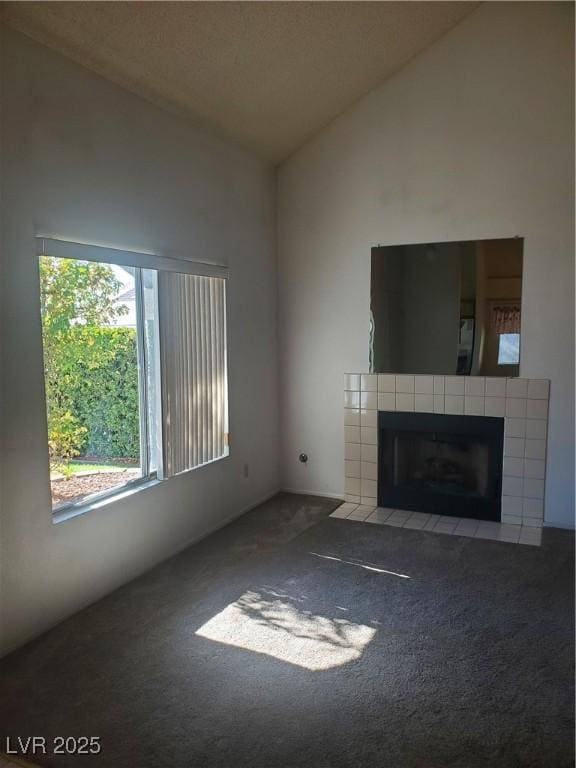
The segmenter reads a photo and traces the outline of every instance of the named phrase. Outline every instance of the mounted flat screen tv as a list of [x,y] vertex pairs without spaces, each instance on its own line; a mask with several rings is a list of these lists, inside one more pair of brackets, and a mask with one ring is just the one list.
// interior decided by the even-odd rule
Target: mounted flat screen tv
[[523,238],[514,238],[388,246],[372,248],[371,269],[370,362],[371,371],[377,373],[495,376],[518,376],[520,360]]

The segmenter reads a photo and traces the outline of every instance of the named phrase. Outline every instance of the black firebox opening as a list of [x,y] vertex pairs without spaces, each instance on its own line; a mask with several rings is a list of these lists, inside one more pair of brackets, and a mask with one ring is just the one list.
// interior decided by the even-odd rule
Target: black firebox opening
[[378,502],[380,506],[495,521],[500,521],[504,419],[499,418],[404,412],[379,412],[378,421],[379,461],[378,480]]

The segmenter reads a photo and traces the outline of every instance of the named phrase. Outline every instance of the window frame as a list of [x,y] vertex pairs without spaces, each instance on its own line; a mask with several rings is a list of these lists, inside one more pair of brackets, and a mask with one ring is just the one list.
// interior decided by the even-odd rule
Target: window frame
[[[155,486],[169,478],[164,477],[163,410],[162,386],[158,392],[156,436],[157,444],[157,469],[150,472],[151,459],[149,433],[148,383],[146,379],[146,367],[147,357],[144,326],[145,320],[142,270],[174,272],[227,279],[229,275],[228,268],[222,265],[158,255],[152,253],[77,242],[39,235],[35,237],[37,258],[44,256],[63,258],[129,267],[135,270],[136,327],[139,385],[140,453],[142,476],[129,480],[118,486],[91,494],[73,502],[64,502],[51,509],[53,523],[58,523],[113,502],[146,488]],[[161,379],[160,323],[159,315],[154,329],[157,374]],[[191,472],[226,458],[230,455],[229,443],[226,453],[222,456],[181,473]],[[157,278],[154,287],[156,308],[159,309]],[[226,409],[229,402],[228,387],[226,393]],[[224,330],[227,341],[227,323]],[[141,429],[144,420],[146,429]]]
[[[148,356],[145,341],[145,322],[142,268],[135,268],[134,276],[135,282],[136,335],[138,367],[139,420],[140,459],[142,478],[151,478],[150,469],[151,458],[149,436],[149,399],[148,384],[146,372]],[[161,455],[158,460],[161,462]]]

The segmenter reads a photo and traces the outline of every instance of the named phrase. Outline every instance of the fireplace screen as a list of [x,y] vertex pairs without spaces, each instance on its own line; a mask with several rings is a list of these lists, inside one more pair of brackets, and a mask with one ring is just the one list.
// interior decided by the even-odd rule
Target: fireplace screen
[[500,506],[502,459],[503,420],[494,418],[449,416],[432,414],[380,412],[379,417],[379,503],[383,506],[492,520],[500,520]]
[[401,433],[394,437],[394,485],[399,486],[408,486],[417,489],[470,496],[485,496],[488,489],[488,470],[489,446],[486,441],[440,433]]

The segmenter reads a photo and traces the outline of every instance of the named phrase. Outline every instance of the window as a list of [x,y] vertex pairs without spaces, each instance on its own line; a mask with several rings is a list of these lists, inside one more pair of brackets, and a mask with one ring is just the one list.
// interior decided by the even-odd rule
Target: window
[[160,258],[62,242],[41,239],[39,265],[50,476],[53,510],[67,513],[108,498],[144,482],[170,477],[228,455],[225,314],[225,278],[176,272],[175,268],[189,269],[194,265],[169,263],[166,270],[125,262],[163,262]]
[[520,333],[500,333],[498,336],[498,365],[515,365],[519,363],[520,355]]
[[51,486],[53,507],[57,508],[107,493],[127,484],[155,477],[159,467],[159,451],[157,423],[160,404],[155,375],[158,352],[155,341],[157,316],[155,295],[156,275],[155,271],[76,259],[40,255],[41,309]]
[[497,360],[499,365],[515,365],[519,364],[520,354],[520,331],[521,307],[517,302],[504,300],[492,303],[492,325],[497,338],[498,350]]

